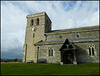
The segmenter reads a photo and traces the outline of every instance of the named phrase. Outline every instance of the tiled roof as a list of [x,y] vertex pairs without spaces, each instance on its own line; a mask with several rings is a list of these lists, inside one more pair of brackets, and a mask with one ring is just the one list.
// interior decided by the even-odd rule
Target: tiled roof
[[[76,40],[87,39],[91,39],[100,38],[100,36],[94,36],[92,37],[87,37],[75,38],[67,38],[67,39],[72,40]],[[53,40],[44,40],[41,42],[46,42],[59,41],[65,41],[66,39],[55,39]]]
[[87,31],[92,30],[99,29],[99,26],[90,26],[86,27],[81,27],[75,28],[65,29],[53,30],[51,32],[45,33],[48,34],[57,33],[66,32],[70,32],[75,31],[73,32],[82,31]]

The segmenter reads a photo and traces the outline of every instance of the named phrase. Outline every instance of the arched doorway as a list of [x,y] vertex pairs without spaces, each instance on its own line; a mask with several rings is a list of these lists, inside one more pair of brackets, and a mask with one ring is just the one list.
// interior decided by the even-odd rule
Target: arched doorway
[[73,64],[74,56],[73,52],[71,51],[65,51],[63,54],[63,64]]
[[76,48],[67,38],[64,43],[60,49],[61,53],[61,64],[77,64],[76,58],[76,54],[75,54],[77,49]]

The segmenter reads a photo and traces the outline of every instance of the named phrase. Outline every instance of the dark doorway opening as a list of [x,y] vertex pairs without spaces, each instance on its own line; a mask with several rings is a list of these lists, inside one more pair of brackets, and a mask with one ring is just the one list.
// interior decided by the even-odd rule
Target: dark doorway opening
[[71,51],[65,51],[63,54],[63,64],[73,64],[74,56],[73,52]]

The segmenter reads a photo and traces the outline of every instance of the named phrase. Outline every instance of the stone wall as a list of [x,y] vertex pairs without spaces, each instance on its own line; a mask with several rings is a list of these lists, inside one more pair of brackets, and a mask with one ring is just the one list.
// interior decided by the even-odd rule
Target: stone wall
[[[86,39],[88,40],[84,39],[82,40],[72,40],[71,43],[77,48],[76,53],[76,58],[78,63],[89,62],[99,62],[99,39],[93,39],[95,40],[91,39]],[[52,43],[48,42],[45,44],[47,45],[43,44],[39,46],[39,50],[38,55],[39,53],[38,57],[39,59],[44,58],[46,59],[48,63],[60,63],[61,61],[61,54],[60,49],[64,42],[60,43],[61,42],[50,42]],[[90,56],[89,53],[89,47],[94,47],[94,56]],[[54,53],[53,51],[54,55],[53,56],[49,56],[49,52],[48,54],[49,49],[47,48],[53,48]]]
[[[77,62],[79,63],[86,62],[99,62],[99,42],[97,41],[92,41],[94,42],[90,41],[92,42],[88,42],[80,43],[82,42],[78,43],[74,43],[77,48],[76,54],[77,58]],[[93,47],[94,49],[94,56],[90,56],[89,53],[89,47]]]
[[[80,30],[81,28],[78,28],[78,30],[72,31],[72,29],[70,29],[70,30],[68,29],[64,31],[57,31],[57,32],[55,31],[56,32],[46,33],[47,34],[47,40],[50,40],[51,39],[81,38],[81,37],[91,37],[91,36],[99,36],[99,32],[98,32],[99,31],[99,27],[97,26],[95,28],[90,27],[90,29],[87,30],[87,29],[82,29],[82,30]],[[62,36],[62,38],[59,37]],[[74,29],[73,29],[74,30]],[[69,30],[69,31],[68,30]],[[77,36],[78,35],[78,36]]]
[[[37,14],[29,15],[27,17],[27,24],[25,36],[25,43],[23,44],[27,44],[27,50],[26,48],[27,52],[28,53],[24,54],[26,55],[26,60],[31,60],[35,61],[35,49],[34,44],[40,41],[40,40],[44,40],[45,39],[44,34],[45,18],[45,13],[41,13]],[[37,19],[39,19],[39,25],[37,25]],[[31,21],[33,18],[33,25],[31,25]],[[25,56],[23,57],[23,61],[25,61],[24,58],[25,60]],[[33,26],[35,29],[36,30],[32,30]],[[33,35],[34,35],[34,36],[33,37]]]
[[[43,58],[47,60],[47,63],[59,63],[60,61],[60,53],[59,48],[60,50],[61,45],[41,45],[43,46],[39,46],[38,56],[38,60],[39,59]],[[53,56],[49,56],[49,48],[52,48],[53,50]]]
[[[46,59],[48,63],[57,63],[61,61],[61,56],[60,56],[61,54],[59,50],[63,44],[65,42],[61,42],[61,44],[58,40],[58,42],[45,43],[45,42],[41,44],[42,41],[45,40],[63,39],[70,38],[75,38],[90,37],[99,36],[99,26],[95,26],[87,27],[76,28],[61,30],[53,30],[52,32],[51,27],[51,23],[52,23],[50,19],[45,12],[41,12],[43,13],[39,13],[30,15],[27,16],[27,23],[25,35],[25,41],[23,49],[23,62],[25,62],[25,58],[27,60],[34,60],[32,61],[37,62],[37,58],[40,59],[40,58],[44,58]],[[97,41],[94,39],[89,40],[84,39],[83,42],[80,40],[70,41],[73,42],[78,49],[76,52],[77,56],[77,61],[80,62],[98,62],[99,57],[98,53],[99,55],[99,41]],[[95,49],[95,56],[91,57],[88,55],[88,51],[87,49],[91,46],[93,46]],[[48,52],[49,48],[52,48],[54,52],[53,51],[53,56],[49,56]],[[39,25],[37,25],[37,19],[39,19]],[[41,43],[39,45],[33,46],[37,43]],[[35,28],[36,29],[32,31],[33,26]],[[32,25],[31,21],[33,20],[33,25]],[[38,51],[37,52],[37,47],[39,47]],[[95,41],[90,41],[93,40]]]
[[[35,56],[36,56],[35,53],[36,53],[35,50],[36,49],[34,45],[36,43],[42,40],[45,40],[45,34],[44,36],[45,32],[51,31],[51,22],[49,18],[46,14],[45,12],[43,12],[39,13],[30,15],[27,16],[27,23],[25,35],[25,41],[24,45],[26,45],[27,45],[27,49],[25,49],[25,46],[23,48],[23,62],[25,62],[25,58],[27,62],[27,60],[31,60],[35,62],[36,61]],[[39,19],[39,24],[36,23],[38,23],[37,19]],[[36,30],[31,30],[34,28]],[[46,22],[47,19],[48,22]],[[33,19],[33,24],[32,22]],[[26,50],[26,52],[24,51]]]

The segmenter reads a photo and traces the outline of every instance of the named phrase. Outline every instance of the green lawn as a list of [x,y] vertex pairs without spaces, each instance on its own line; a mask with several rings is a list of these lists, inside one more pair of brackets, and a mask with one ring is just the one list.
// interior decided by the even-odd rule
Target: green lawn
[[43,64],[37,63],[39,64],[35,63],[1,63],[1,75],[99,75],[99,63],[87,63],[75,65],[67,65],[53,64]]

